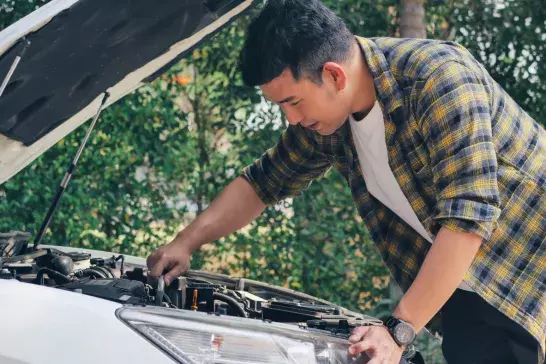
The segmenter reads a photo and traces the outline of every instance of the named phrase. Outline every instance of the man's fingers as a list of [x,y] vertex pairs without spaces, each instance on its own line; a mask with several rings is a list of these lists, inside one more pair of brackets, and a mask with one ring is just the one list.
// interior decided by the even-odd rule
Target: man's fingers
[[364,338],[363,340],[357,343],[350,346],[349,351],[352,355],[356,355],[356,354],[368,351],[376,351],[377,347],[377,343],[374,339]]
[[171,282],[179,276],[180,276],[182,272],[186,269],[185,265],[181,263],[179,263],[165,275],[165,283],[168,287],[169,286]]
[[146,261],[147,266],[150,270],[152,268],[154,264],[157,259],[157,255],[158,251],[156,250],[150,255],[148,257]]
[[[397,359],[393,348],[395,344],[385,327],[373,326],[371,327],[360,327],[353,330],[350,340],[352,344],[348,350],[351,355],[357,355],[364,352],[369,358],[368,364],[389,364]],[[360,336],[360,341],[355,342],[352,340],[357,340]],[[400,363],[392,363],[396,364]]]
[[368,326],[362,326],[355,328],[352,332],[350,338],[349,336],[349,341],[354,344],[361,340],[364,335],[370,330],[370,327]]
[[169,261],[168,260],[164,255],[162,252],[158,252],[158,256],[156,259],[155,263],[153,263],[153,267],[151,268],[150,275],[155,278],[158,278],[163,272],[165,268],[168,268]]

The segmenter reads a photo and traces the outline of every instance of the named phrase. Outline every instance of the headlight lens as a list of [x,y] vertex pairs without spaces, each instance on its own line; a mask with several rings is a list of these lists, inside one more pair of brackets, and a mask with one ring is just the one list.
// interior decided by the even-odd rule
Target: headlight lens
[[348,340],[306,330],[292,325],[236,317],[218,316],[206,313],[151,307],[124,307],[117,310],[118,317],[181,363],[188,364],[300,364],[354,364],[367,362],[364,357],[353,357],[348,354]]

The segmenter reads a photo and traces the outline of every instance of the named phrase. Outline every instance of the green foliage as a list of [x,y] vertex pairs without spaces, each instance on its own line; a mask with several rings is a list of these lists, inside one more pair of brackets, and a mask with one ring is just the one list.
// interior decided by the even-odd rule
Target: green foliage
[[469,49],[478,60],[483,63],[493,77],[534,119],[544,124],[544,106],[546,102],[546,51],[546,8],[543,0],[516,0],[498,1],[453,0],[449,1],[436,1],[434,5],[426,9],[430,23],[429,28],[432,37],[449,38],[459,42]]
[[25,15],[37,9],[50,1],[51,0],[27,0],[23,1],[19,0],[3,0],[0,3],[0,31],[18,20]]

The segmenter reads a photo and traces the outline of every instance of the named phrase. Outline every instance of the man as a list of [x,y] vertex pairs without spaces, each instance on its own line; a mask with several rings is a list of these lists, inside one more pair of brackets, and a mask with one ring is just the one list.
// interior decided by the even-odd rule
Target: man
[[188,268],[191,253],[200,246],[240,229],[258,216],[266,206],[297,194],[333,166],[345,176],[363,219],[389,270],[406,293],[384,327],[356,328],[351,337],[351,354],[365,352],[373,358],[370,363],[398,363],[404,348],[424,326],[440,320],[443,337],[443,353],[449,363],[542,363],[544,359],[546,320],[546,132],[510,98],[468,51],[455,43],[427,40],[354,37],[337,16],[317,0],[270,0],[251,26],[240,58],[244,83],[261,88],[265,97],[281,106],[289,124],[276,145],[250,166],[219,195],[211,206],[173,240],[147,258],[152,277],[166,272],[167,283]]

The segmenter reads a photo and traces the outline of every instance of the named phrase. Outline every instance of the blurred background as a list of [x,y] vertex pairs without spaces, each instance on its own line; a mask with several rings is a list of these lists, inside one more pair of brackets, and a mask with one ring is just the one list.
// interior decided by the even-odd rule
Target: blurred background
[[[104,112],[81,158],[80,163],[43,242],[47,244],[66,245],[112,251],[145,257],[156,248],[166,243],[208,205],[224,186],[267,149],[273,146],[286,124],[279,109],[265,102],[258,89],[243,87],[237,67],[237,56],[242,45],[251,13],[222,31],[152,83],[144,86],[113,105]],[[399,294],[356,212],[346,182],[333,170],[297,198],[269,208],[252,224],[241,231],[204,248],[192,258],[192,269],[201,269],[254,279],[309,293],[352,309],[380,317],[389,313],[399,298]],[[539,122],[546,123],[546,5],[543,0],[323,0],[343,19],[354,33],[363,36],[421,37],[453,40],[467,47],[519,104]],[[23,230],[36,234],[65,171],[85,133],[86,123],[0,187],[0,231]],[[0,30],[48,2],[44,0],[0,0]],[[444,363],[438,341],[423,333],[418,340],[428,363]]]

